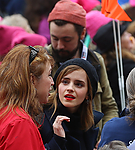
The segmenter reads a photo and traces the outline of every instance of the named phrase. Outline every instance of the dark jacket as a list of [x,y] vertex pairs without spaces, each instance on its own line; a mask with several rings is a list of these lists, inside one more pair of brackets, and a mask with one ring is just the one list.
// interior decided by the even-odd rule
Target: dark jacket
[[[107,71],[108,77],[110,84],[111,87],[113,92],[113,95],[117,103],[119,111],[119,114],[122,110],[121,109],[121,105],[120,94],[118,80],[117,66],[116,61],[113,63],[112,62],[110,66],[107,66],[108,70]],[[124,83],[125,83],[124,85],[125,89],[124,87],[125,95],[125,99],[127,95],[126,92],[126,80],[129,73],[135,66],[135,62],[132,60],[127,59],[123,59],[122,61],[123,63],[123,67]]]
[[[80,125],[80,116],[75,114],[70,114],[64,106],[60,103],[55,114],[51,120],[51,116],[53,112],[53,109],[45,108],[44,111],[45,115],[45,119],[43,124],[41,128],[39,130],[41,134],[43,141],[47,150],[93,150],[94,146],[95,146],[97,137],[98,135],[98,131],[99,129],[94,126],[87,131],[86,132],[79,129]],[[64,129],[66,134],[66,138],[63,138],[58,136],[54,134],[53,129],[53,124],[57,115],[64,115],[70,117],[70,123],[68,123],[65,121],[63,121],[62,125]],[[98,123],[103,116],[103,114],[99,112],[95,111],[94,112],[94,117],[95,125]]]

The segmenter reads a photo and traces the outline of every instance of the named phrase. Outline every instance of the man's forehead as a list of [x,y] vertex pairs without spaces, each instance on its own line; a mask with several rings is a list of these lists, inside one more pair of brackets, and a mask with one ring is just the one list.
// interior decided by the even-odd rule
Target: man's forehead
[[69,29],[74,29],[75,30],[74,24],[70,23],[70,22],[63,25],[58,25],[53,21],[51,22],[50,23],[50,29],[53,28],[58,28],[63,29],[61,28],[66,29],[64,28]]
[[50,27],[50,34],[54,36],[59,36],[66,37],[64,36],[69,37],[70,37],[74,34],[76,33],[77,35],[77,33],[73,24],[69,23],[62,26],[59,26],[57,25],[53,22],[51,22]]

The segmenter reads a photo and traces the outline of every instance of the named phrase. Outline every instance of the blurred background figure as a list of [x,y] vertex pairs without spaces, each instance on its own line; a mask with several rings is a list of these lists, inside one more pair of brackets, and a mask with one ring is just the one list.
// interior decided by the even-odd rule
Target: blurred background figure
[[130,72],[128,76],[126,81],[127,99],[127,104],[128,114],[126,114],[126,116],[120,118],[116,117],[110,120],[104,125],[101,135],[101,142],[99,143],[99,147],[101,147],[110,142],[114,140],[119,140],[123,142],[128,146],[134,141],[135,133],[135,68],[133,68]]
[[20,14],[12,14],[14,15],[6,16],[0,21],[0,25],[16,26],[23,27],[21,28],[25,29],[26,32],[30,33],[34,33],[34,32],[31,28],[29,24],[27,19]]
[[112,19],[107,17],[105,17],[105,15],[101,13],[102,12],[97,10],[93,10],[89,12],[86,14],[86,26],[87,32],[90,36],[93,40],[93,38],[99,28],[104,25],[111,21],[112,21]]
[[128,15],[132,20],[133,22],[135,19],[135,1],[133,0],[129,0],[129,2],[124,4],[123,6],[122,4],[122,7]]
[[20,44],[31,45],[33,46],[38,45],[43,46],[43,47],[47,45],[47,38],[46,38],[43,36],[35,33],[31,28],[27,20],[23,15],[19,14],[15,14],[11,15],[8,15],[1,19],[0,24],[0,36],[1,40],[0,45],[0,61],[2,61],[2,60],[9,50],[11,50],[15,45]]
[[[107,24],[99,28],[93,39],[93,40],[97,45],[97,51],[99,51],[102,55],[104,59],[107,71],[108,77],[113,93],[113,95],[117,103],[119,110],[119,114],[121,111],[121,104],[119,87],[118,80],[118,73],[117,68],[116,57],[114,41],[113,26],[112,21]],[[132,35],[126,31],[127,27],[128,27],[128,23],[123,23],[120,27],[121,43],[122,51],[123,65],[123,69],[124,81],[126,81],[126,79],[129,73],[135,66],[135,56],[131,51],[135,48],[134,37],[132,37]],[[115,21],[116,33],[117,31],[117,24]],[[126,87],[125,90],[125,97],[127,96],[126,93]],[[132,42],[130,38],[134,38]],[[117,39],[118,41],[118,37],[117,35]],[[118,34],[119,33],[115,34],[118,35]]]
[[133,21],[129,24],[127,28],[127,32],[131,33],[134,38],[135,38],[135,20]]
[[92,50],[96,49],[96,45],[94,44],[93,43],[93,38],[97,31],[100,27],[106,24],[112,20],[111,18],[105,17],[106,16],[102,14],[101,11],[96,10],[92,10],[86,14],[86,27],[87,33],[86,38],[88,34],[90,37],[90,41],[88,45],[88,47]]
[[15,14],[22,14],[23,15],[26,5],[25,0],[0,0],[0,16],[4,17],[5,16]]
[[23,28],[15,26],[0,25],[0,40],[1,38],[0,47],[0,61],[2,61],[5,55],[15,46],[19,44],[24,44],[28,46],[29,45],[36,46],[34,45],[39,45],[44,47],[47,43],[47,39],[43,36],[37,34],[31,33],[26,32]]
[[39,0],[41,1],[33,0],[26,0],[26,7],[24,15],[25,17],[28,21],[33,31],[38,34],[42,35],[46,37],[48,42],[46,43],[50,44],[50,39],[49,24],[47,20],[49,14],[55,5],[59,0]]

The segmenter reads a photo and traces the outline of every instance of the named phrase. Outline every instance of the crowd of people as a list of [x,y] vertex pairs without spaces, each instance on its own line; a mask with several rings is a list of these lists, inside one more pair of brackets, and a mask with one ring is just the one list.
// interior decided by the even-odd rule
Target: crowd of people
[[[45,1],[21,0],[20,2],[15,0],[0,0],[0,69],[0,150],[8,150],[12,149],[17,150],[71,150],[133,150],[135,147],[134,136],[135,120],[135,86],[134,82],[135,74],[135,17],[135,4],[134,0],[119,1],[119,3],[132,20],[132,22],[120,21],[120,33],[118,33],[118,21],[104,16],[101,12],[101,1],[97,0],[51,0]],[[117,45],[119,55],[121,50],[124,80],[124,95],[126,99],[121,100],[116,49]],[[116,44],[114,33],[114,25],[116,29]],[[89,39],[87,45],[85,44],[87,36]],[[122,107],[122,100],[125,105],[124,110]],[[120,42],[117,35],[120,34]]]

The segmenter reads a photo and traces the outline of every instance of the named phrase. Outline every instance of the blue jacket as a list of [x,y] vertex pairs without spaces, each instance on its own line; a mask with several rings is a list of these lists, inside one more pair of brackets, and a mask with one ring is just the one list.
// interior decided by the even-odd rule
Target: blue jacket
[[[76,122],[76,120],[72,119],[72,116],[69,116],[63,108],[61,112],[58,111],[58,108],[55,114],[52,118],[51,120],[51,118],[52,112],[53,114],[53,109],[47,109],[49,108],[45,109],[44,108],[45,117],[44,122],[42,126],[39,130],[41,134],[43,141],[47,150],[81,150],[81,145],[80,141],[71,135],[71,131],[72,132],[67,126],[67,122],[65,121],[63,121],[62,125],[64,129],[66,134],[66,138],[63,138],[58,136],[54,134],[53,130],[53,126],[52,126],[54,121],[58,114],[59,115],[65,115],[69,117],[70,117],[70,123],[73,123],[73,125],[75,129],[79,127],[79,122]],[[85,132],[80,130],[80,132],[83,132],[83,137],[81,137],[85,142],[84,141],[86,149],[87,150],[93,150],[93,149],[95,145],[98,133],[98,128],[96,128],[95,126],[89,129],[89,130]],[[103,116],[103,114],[99,112],[95,111],[94,112],[94,117],[95,125],[98,123]]]
[[110,120],[104,125],[101,135],[101,142],[99,143],[99,147],[101,147],[106,144],[110,142],[110,141],[117,140],[123,141],[127,146],[135,139],[135,121],[131,121],[127,116],[123,116],[125,117],[117,118],[117,117]]

